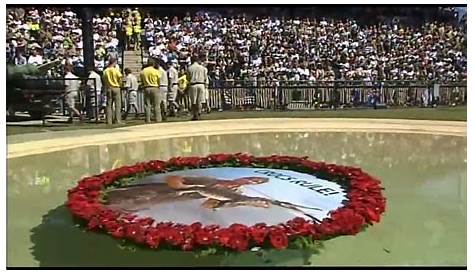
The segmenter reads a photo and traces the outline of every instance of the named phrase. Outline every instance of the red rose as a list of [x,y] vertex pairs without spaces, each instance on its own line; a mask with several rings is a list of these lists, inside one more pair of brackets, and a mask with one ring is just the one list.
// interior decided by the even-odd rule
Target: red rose
[[228,228],[233,232],[231,233],[237,234],[248,235],[249,231],[249,228],[247,226],[240,224],[233,224]]
[[218,230],[215,234],[217,239],[222,246],[227,247],[229,246],[230,236],[231,238],[231,233],[229,230],[225,229],[220,229],[222,230]]
[[334,234],[340,234],[353,235],[360,231],[365,223],[364,217],[359,214],[353,210],[348,208],[340,208],[331,214],[331,222],[330,224],[332,228]]
[[145,243],[152,248],[158,248],[159,244],[160,244],[161,238],[159,232],[159,230],[155,228],[149,228],[146,230]]
[[158,248],[160,243],[160,237],[153,235],[147,235],[145,238],[145,240],[146,244],[152,248]]
[[106,221],[102,221],[103,225],[107,231],[112,231],[117,229],[120,225],[114,220],[110,220]]
[[149,218],[145,218],[137,220],[136,221],[142,226],[150,226],[156,221],[152,218],[147,217]]
[[125,215],[121,217],[122,219],[128,222],[132,222],[135,218],[136,219],[137,216],[135,215]]
[[210,232],[214,232],[220,229],[220,226],[218,225],[208,225],[203,228],[206,231]]
[[288,225],[288,227],[291,232],[291,234],[305,236],[314,234],[316,231],[315,227],[313,223],[307,222],[306,221],[302,223],[292,223]]
[[175,246],[181,245],[184,241],[184,238],[178,230],[173,228],[171,228],[167,230],[165,235],[165,239],[170,245]]
[[261,245],[264,243],[266,238],[268,234],[268,229],[264,227],[252,227],[252,228],[250,231],[251,235],[253,240],[256,244]]
[[145,231],[142,229],[138,229],[136,233],[133,237],[133,239],[136,243],[141,244],[145,243],[146,239]]
[[246,251],[248,248],[248,242],[249,238],[244,235],[240,235],[236,234],[237,235],[233,235],[230,237],[228,247],[230,247],[230,248],[240,252]]
[[229,154],[210,154],[212,155],[208,155],[207,159],[211,162],[214,163],[222,163],[233,159],[233,155]]
[[155,171],[159,172],[163,170],[165,166],[165,162],[156,160],[154,161],[150,161],[143,164],[144,168],[149,171]]
[[94,199],[99,197],[100,196],[100,192],[98,191],[89,191],[88,193],[87,191],[87,196],[90,198]]
[[100,222],[98,218],[96,217],[94,217],[90,219],[88,223],[88,229],[90,230],[94,230],[100,227]]
[[202,224],[200,222],[196,222],[190,225],[191,232],[192,231],[197,231],[201,229],[202,228]]
[[253,162],[254,162],[254,157],[250,155],[242,154],[236,154],[235,156],[238,161],[239,162],[245,165],[247,165]]
[[140,226],[136,224],[127,224],[125,225],[124,226],[124,232],[126,237],[130,239],[133,239],[140,229]]
[[203,230],[198,230],[200,231],[195,232],[194,237],[195,235],[195,241],[200,245],[205,245],[203,246],[210,245],[214,242],[213,241],[211,233],[208,232]]
[[124,236],[125,235],[122,227],[121,227],[117,228],[117,229],[110,232],[111,235],[116,238],[119,239],[123,238]]
[[271,230],[269,234],[270,242],[273,247],[280,250],[283,249],[285,249],[288,245],[288,239],[286,234],[281,230]]

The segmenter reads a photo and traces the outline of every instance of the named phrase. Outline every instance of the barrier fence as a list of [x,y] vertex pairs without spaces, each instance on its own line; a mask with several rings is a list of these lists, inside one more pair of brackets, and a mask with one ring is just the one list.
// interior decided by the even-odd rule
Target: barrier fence
[[[440,83],[405,81],[392,81],[363,83],[359,81],[303,82],[244,82],[231,81],[227,82],[212,82],[208,89],[208,105],[212,110],[304,110],[343,107],[423,106],[440,105],[462,105],[467,103],[467,86],[465,82]],[[104,91],[96,92],[85,85],[86,81],[94,81],[94,79],[77,78],[82,82],[76,103],[79,109],[84,112],[94,112],[94,119],[98,117],[100,112],[105,106],[105,100]],[[136,101],[139,114],[145,113],[145,100],[144,93],[141,88],[137,93]],[[122,110],[126,111],[128,104],[127,90],[122,90]],[[64,102],[65,98],[61,97],[57,111],[65,115],[67,111]],[[66,79],[45,79],[36,81],[63,81]]]
[[209,88],[209,101],[211,109],[229,109],[248,108],[271,109],[313,109],[331,107],[357,107],[378,105],[379,106],[417,106],[462,104],[466,104],[467,87],[465,82],[443,84],[433,83],[408,82],[375,82],[368,84],[363,84],[359,82],[338,81],[330,82],[316,82],[312,83],[304,82],[292,82],[254,83],[250,84],[238,83],[225,83],[221,85],[214,85]]
[[[364,85],[359,83],[341,82],[295,83],[281,83],[249,84],[235,83],[220,85],[212,82],[208,89],[209,93],[208,102],[210,109],[217,110],[256,109],[279,110],[304,110],[343,106],[348,107],[399,106],[421,106],[463,104],[467,104],[467,88],[466,83],[450,83],[446,84],[409,82],[378,82],[371,85]],[[138,90],[137,103],[139,112],[144,113],[144,91]],[[122,105],[127,106],[127,98],[126,91],[122,90]]]

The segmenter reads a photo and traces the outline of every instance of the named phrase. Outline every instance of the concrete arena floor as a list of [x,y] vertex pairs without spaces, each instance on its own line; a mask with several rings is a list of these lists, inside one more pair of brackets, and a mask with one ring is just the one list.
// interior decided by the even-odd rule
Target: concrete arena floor
[[467,122],[393,119],[362,119],[328,118],[262,118],[257,119],[249,119],[193,121],[143,125],[103,130],[80,130],[60,132],[34,133],[8,137],[8,151],[7,158],[13,158],[86,146],[122,143],[179,137],[206,135],[215,135],[264,132],[352,132],[407,133],[433,134],[465,137],[467,133]]

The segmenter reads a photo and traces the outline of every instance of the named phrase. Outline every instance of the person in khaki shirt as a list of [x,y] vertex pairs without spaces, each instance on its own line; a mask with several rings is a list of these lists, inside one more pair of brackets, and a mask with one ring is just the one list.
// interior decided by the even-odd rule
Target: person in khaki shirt
[[168,88],[168,78],[166,70],[164,68],[165,64],[163,60],[159,59],[157,63],[158,67],[157,68],[160,74],[160,81],[159,90],[161,94],[160,95],[160,99],[161,101],[159,103],[161,107],[161,110],[162,120],[166,121],[167,104]]
[[103,73],[103,83],[105,87],[107,99],[106,114],[107,124],[112,124],[112,122],[119,124],[123,124],[121,121],[121,93],[122,75],[120,71],[117,67],[117,60],[114,58],[110,58],[108,66]]
[[145,92],[145,104],[146,122],[149,123],[151,122],[151,113],[152,107],[154,110],[154,121],[158,122],[162,121],[160,102],[163,100],[162,95],[159,90],[160,82],[160,77],[161,75],[158,69],[155,68],[156,65],[155,60],[150,58],[148,61],[147,65],[141,72],[140,76],[141,82]]
[[125,81],[124,88],[125,88],[128,95],[128,104],[127,109],[124,115],[123,120],[126,120],[131,109],[133,107],[135,113],[135,117],[138,118],[138,109],[137,102],[138,90],[139,86],[137,78],[132,72],[130,68],[125,68],[124,73],[125,71],[126,78],[125,76]]
[[199,120],[202,106],[201,104],[203,95],[205,90],[205,88],[208,84],[208,72],[206,68],[200,64],[199,59],[203,60],[204,58],[202,55],[200,59],[194,56],[193,55],[192,60],[192,65],[188,67],[187,74],[187,79],[189,83],[189,93],[191,104],[192,120]]

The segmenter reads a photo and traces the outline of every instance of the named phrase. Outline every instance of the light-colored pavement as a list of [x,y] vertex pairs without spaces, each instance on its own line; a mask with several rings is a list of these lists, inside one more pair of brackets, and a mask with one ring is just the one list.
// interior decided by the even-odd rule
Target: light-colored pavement
[[85,146],[111,144],[191,136],[233,134],[268,132],[372,132],[432,134],[458,136],[465,137],[467,133],[467,122],[443,121],[385,119],[350,119],[332,118],[328,119],[322,118],[266,118],[264,119],[243,119],[182,122],[143,125],[105,130],[94,130],[84,131],[75,130],[59,132],[35,133],[9,137],[7,158],[11,158],[62,150]]

